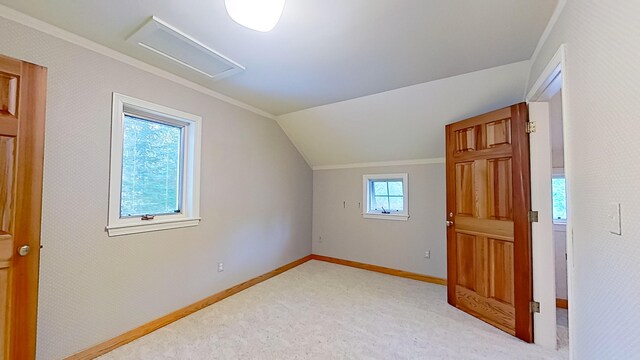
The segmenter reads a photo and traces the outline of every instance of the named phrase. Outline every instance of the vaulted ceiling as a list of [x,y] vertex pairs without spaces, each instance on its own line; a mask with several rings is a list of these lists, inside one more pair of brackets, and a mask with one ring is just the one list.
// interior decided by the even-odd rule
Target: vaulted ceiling
[[316,169],[365,163],[393,162],[411,160],[431,160],[445,156],[444,126],[449,123],[514,104],[523,100],[529,72],[529,60],[402,88],[381,93],[303,110],[280,116],[278,121],[310,165]]
[[[272,32],[260,33],[240,26],[228,17],[222,0],[183,0],[177,1],[131,0],[0,0],[2,4],[158,67],[275,115],[283,114],[355,98],[529,59],[558,0],[287,0],[281,21]],[[125,40],[153,14],[246,67],[244,72],[216,82]]]

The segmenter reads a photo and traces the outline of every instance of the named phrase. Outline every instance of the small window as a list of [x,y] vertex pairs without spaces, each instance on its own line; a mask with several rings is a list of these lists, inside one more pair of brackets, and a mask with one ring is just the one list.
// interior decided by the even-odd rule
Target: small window
[[199,220],[198,214],[200,139],[200,117],[114,93],[113,103],[109,221],[107,229],[110,236],[198,225]]
[[565,224],[567,220],[566,207],[566,180],[564,175],[555,175],[552,179],[552,193],[553,207],[552,212],[553,220],[554,224]]
[[366,218],[370,218],[396,220],[408,220],[408,178],[407,174],[381,174],[379,175],[364,175],[363,180],[363,194],[364,198],[363,203],[365,205],[363,215]]

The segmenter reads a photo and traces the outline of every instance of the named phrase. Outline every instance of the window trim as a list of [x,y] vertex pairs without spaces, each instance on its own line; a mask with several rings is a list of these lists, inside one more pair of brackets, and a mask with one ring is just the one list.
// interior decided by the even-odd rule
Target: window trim
[[[108,223],[106,227],[109,236],[115,236],[193,226],[198,225],[200,220],[199,211],[201,132],[201,117],[191,114],[114,92],[112,106],[111,147]],[[150,120],[183,127],[183,155],[181,179],[182,183],[181,206],[181,213],[175,214],[156,215],[152,220],[143,220],[139,217],[121,217],[121,190],[124,129],[123,124],[125,113]]]
[[[403,221],[407,221],[409,217],[409,196],[408,173],[397,173],[395,174],[373,174],[363,175],[363,210],[362,214],[363,218]],[[395,179],[402,179],[403,185],[403,211],[389,214],[384,214],[381,212],[373,212],[369,211],[370,207],[370,184],[372,180],[392,180]]]

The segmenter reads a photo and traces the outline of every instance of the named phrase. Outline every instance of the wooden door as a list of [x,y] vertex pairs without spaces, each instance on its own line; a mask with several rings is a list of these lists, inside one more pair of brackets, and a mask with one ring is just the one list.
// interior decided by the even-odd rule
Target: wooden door
[[526,126],[528,116],[526,104],[521,103],[446,126],[447,215],[447,247],[448,303],[489,323],[527,342],[533,342],[532,314],[529,309],[532,298],[532,282],[530,224],[527,217],[530,205],[529,141]]
[[9,58],[0,56],[0,257],[0,355],[2,359],[35,359],[37,297],[39,257],[44,137],[45,104],[46,90],[46,68]]

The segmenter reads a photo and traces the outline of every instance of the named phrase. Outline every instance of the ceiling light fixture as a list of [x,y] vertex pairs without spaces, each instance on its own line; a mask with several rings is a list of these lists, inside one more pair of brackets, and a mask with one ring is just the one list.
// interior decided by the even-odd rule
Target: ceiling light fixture
[[225,0],[225,6],[230,17],[236,22],[241,25],[254,30],[264,32],[270,31],[275,27],[279,20],[283,11],[285,0]]

